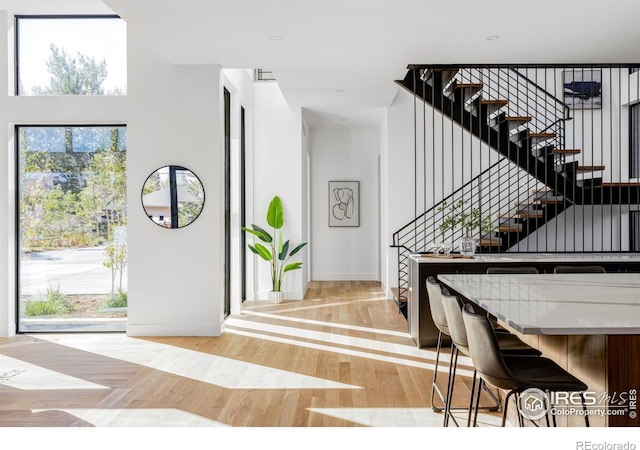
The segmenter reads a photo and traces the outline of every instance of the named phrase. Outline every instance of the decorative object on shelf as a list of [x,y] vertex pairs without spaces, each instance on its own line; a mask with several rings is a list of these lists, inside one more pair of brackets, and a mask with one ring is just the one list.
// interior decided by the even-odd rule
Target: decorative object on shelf
[[165,228],[181,228],[187,226],[197,219],[203,209],[205,196],[203,185],[197,176],[187,168],[175,165],[170,165],[159,168],[146,179],[142,189],[142,201],[143,207],[149,219],[158,225]]
[[281,289],[284,273],[301,268],[303,262],[298,262],[288,263],[289,259],[301,250],[307,243],[305,242],[298,245],[289,252],[290,240],[283,241],[281,230],[276,238],[276,231],[282,228],[284,224],[284,211],[282,202],[279,196],[275,196],[270,203],[268,209],[266,219],[269,226],[273,228],[273,235],[264,229],[254,224],[250,228],[242,227],[243,230],[255,236],[268,245],[264,245],[260,243],[255,243],[255,245],[247,244],[251,251],[270,263],[271,269],[272,289],[269,293],[269,300],[273,303],[280,303],[283,299],[283,293]]
[[471,237],[469,228],[466,226],[462,239],[460,240],[459,249],[461,255],[467,256],[471,256],[475,254],[476,249],[476,245],[475,240]]
[[450,243],[446,243],[444,242],[440,245],[439,252],[441,251],[445,256],[448,256],[451,252],[453,248],[453,245]]
[[359,181],[329,181],[329,227],[359,227]]
[[449,230],[455,230],[459,225],[463,230],[463,236],[459,244],[460,255],[471,256],[476,252],[476,242],[472,235],[472,230],[477,229],[487,232],[492,231],[492,222],[490,216],[482,217],[480,210],[477,208],[465,208],[466,200],[461,199],[456,202],[451,204],[445,201],[437,211],[443,211],[445,215],[443,222],[439,226],[439,228],[444,240],[445,233]]

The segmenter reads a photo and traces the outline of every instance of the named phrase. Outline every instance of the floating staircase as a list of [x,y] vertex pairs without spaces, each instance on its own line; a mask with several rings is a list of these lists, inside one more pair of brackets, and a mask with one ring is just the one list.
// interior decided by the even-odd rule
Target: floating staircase
[[[565,122],[571,120],[569,107],[513,69],[508,68],[494,69],[502,72],[495,74],[489,73],[488,78],[516,80],[520,83],[532,85],[537,91],[535,95],[545,99],[533,111],[522,111],[521,107],[512,107],[510,98],[501,97],[499,89],[487,87],[480,76],[475,76],[473,69],[438,66],[409,66],[405,79],[395,82],[486,144],[516,167],[519,178],[527,178],[528,185],[537,184],[528,195],[518,195],[518,199],[506,212],[502,206],[492,231],[478,236],[479,251],[502,252],[509,250],[572,205],[637,203],[640,196],[639,184],[602,183],[602,172],[607,168],[602,165],[584,165],[571,159],[581,154],[581,149],[566,148],[564,134]],[[425,250],[420,247],[405,245],[403,240],[424,246],[437,234],[436,226],[429,227],[430,215],[437,222],[437,213],[445,202],[435,206],[394,234],[394,246],[399,248],[400,269],[397,299],[400,304],[407,299],[407,284],[401,280],[408,275],[408,261],[401,261],[412,252]],[[474,182],[480,186],[482,177],[492,177],[487,170],[463,186],[459,191],[475,192]],[[457,192],[442,200],[451,203]],[[476,201],[482,203],[484,198],[478,190]],[[491,170],[507,170],[505,166]]]

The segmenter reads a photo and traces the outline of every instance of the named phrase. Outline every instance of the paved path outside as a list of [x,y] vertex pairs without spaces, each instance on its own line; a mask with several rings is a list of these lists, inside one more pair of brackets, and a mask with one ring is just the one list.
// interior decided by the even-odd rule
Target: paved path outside
[[[64,294],[109,294],[111,290],[111,270],[103,265],[105,259],[104,252],[105,246],[92,247],[73,249],[66,249],[31,253],[22,258],[20,265],[21,295],[34,295],[46,293],[47,289],[59,287]],[[127,283],[126,266],[123,278],[123,289],[126,290]],[[118,287],[118,276],[116,276],[116,290]]]

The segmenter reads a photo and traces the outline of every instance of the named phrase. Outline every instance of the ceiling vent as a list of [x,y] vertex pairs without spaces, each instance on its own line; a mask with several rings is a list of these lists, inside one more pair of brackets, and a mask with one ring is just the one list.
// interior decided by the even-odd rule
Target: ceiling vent
[[254,81],[276,81],[275,76],[274,78],[273,72],[262,69],[254,69]]

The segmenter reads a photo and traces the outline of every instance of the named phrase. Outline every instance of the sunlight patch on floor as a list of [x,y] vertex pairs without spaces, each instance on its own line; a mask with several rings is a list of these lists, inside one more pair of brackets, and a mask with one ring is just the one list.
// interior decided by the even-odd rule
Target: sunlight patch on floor
[[358,326],[329,322],[305,319],[294,317],[265,313],[256,312],[248,310],[243,310],[243,315],[253,316],[265,318],[275,319],[283,321],[289,321],[303,324],[329,327],[337,329],[344,329],[374,333],[381,335],[385,335],[410,338],[408,332],[402,332],[391,330],[386,330],[374,328]]
[[[289,328],[281,327],[279,332],[275,330],[278,325],[266,324],[248,320],[242,316],[229,316],[225,322],[225,326],[229,325],[247,329],[267,331],[267,327],[274,327],[270,331],[275,333],[289,335],[294,335],[298,337],[305,337],[312,339],[327,341],[327,336],[331,336],[331,342],[338,343],[339,340],[349,340],[349,345],[367,347],[366,342],[371,343],[381,351],[397,353],[403,355],[435,361],[436,351],[430,350],[426,348],[419,348],[414,344],[410,345],[406,345],[395,343],[386,343],[377,339],[370,340],[363,338],[359,338],[348,336],[341,337],[331,332],[320,334],[316,334],[316,337],[312,337],[311,333],[323,333],[302,329],[297,327]],[[339,328],[368,331],[378,333],[377,329],[366,328],[323,322],[314,321],[263,313],[258,313],[250,312],[246,315],[253,315],[263,317],[273,318],[279,320],[287,320],[293,323],[309,324],[316,325],[324,325]],[[440,355],[440,361],[446,363],[450,362],[449,346],[445,346]],[[471,367],[471,359],[465,356],[459,356],[458,364]],[[408,337],[407,333],[382,330],[380,334],[398,335],[402,337]],[[289,332],[293,329],[301,330],[293,333]],[[358,339],[362,345],[357,344]],[[247,312],[243,310],[243,315]]]
[[41,367],[24,361],[0,354],[0,385],[22,390],[60,390],[73,389],[78,390],[109,389],[109,387],[101,385],[84,380],[59,372]]
[[[434,364],[427,364],[399,358],[406,357],[423,359],[434,362],[435,352],[426,351],[412,346],[390,343],[381,341],[303,329],[292,327],[287,327],[244,320],[237,318],[228,318],[226,331],[239,333],[232,327],[262,333],[271,333],[295,338],[311,340],[362,349],[366,351],[376,351],[394,354],[399,357],[377,355],[377,360],[400,363],[417,367],[426,368],[433,370]],[[313,347],[313,345],[306,342],[289,340],[280,340],[283,342],[338,352],[347,354],[351,351],[324,345]],[[457,373],[462,375],[471,376],[472,372],[461,368],[464,366],[471,367],[471,362],[469,358],[460,356],[458,360],[458,366]],[[441,360],[447,362],[450,355],[442,354]],[[265,338],[263,334],[255,335]],[[449,368],[443,367],[447,372]]]
[[[317,344],[298,340],[291,338],[285,338],[243,330],[241,329],[227,328],[226,332],[243,336],[267,340],[284,344],[297,346],[346,355],[360,357],[395,364],[430,370],[434,370],[434,364],[378,354],[321,344]],[[470,370],[466,370],[459,367],[456,372],[457,375],[471,377],[474,373]],[[438,371],[448,373],[448,366],[439,365]]]
[[45,409],[31,410],[35,413],[54,411],[61,411],[71,415],[96,427],[226,427],[228,425],[193,414],[182,410],[170,408],[126,409],[86,409],[67,408],[63,409]]
[[57,344],[103,356],[141,365],[165,372],[230,389],[360,389],[360,387],[331,381],[316,377],[299,374],[292,372],[181,348],[120,335],[96,335],[95,340],[89,335],[80,336],[70,335],[58,335],[54,336],[37,336],[41,339],[49,339]]
[[[270,312],[277,312],[278,314],[304,311],[311,310],[316,310],[322,308],[330,308],[340,306],[352,305],[356,303],[362,303],[386,301],[388,300],[385,298],[371,298],[360,300],[355,300],[345,297],[345,301],[340,301],[307,306],[292,306],[297,303],[297,301],[278,304],[269,303],[264,305],[260,304],[245,304],[243,308],[243,312],[248,308],[254,309],[257,308],[271,308]],[[306,299],[303,301],[315,301],[315,299]]]

